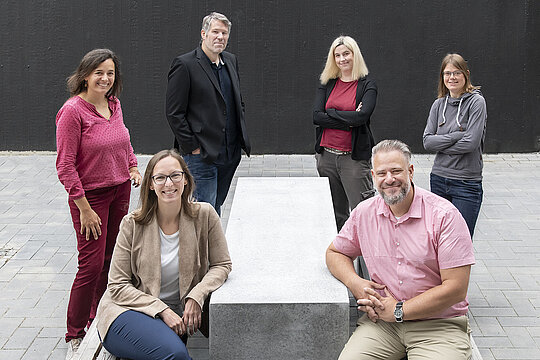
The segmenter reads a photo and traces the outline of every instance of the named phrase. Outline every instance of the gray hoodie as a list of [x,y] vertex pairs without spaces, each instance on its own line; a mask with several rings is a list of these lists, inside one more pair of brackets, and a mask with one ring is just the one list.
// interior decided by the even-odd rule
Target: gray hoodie
[[432,169],[433,174],[451,179],[468,180],[482,180],[482,170],[483,166],[482,155],[483,150],[487,117],[486,101],[479,90],[473,90],[472,93],[464,93],[461,97],[456,99],[449,96],[436,99],[431,108],[423,136],[423,144],[426,151],[437,152]]

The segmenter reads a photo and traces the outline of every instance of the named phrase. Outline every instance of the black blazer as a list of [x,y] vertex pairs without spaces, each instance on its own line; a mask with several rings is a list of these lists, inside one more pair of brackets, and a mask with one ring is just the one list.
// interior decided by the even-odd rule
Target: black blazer
[[[223,144],[225,135],[226,117],[226,104],[216,77],[206,56],[200,47],[174,59],[168,74],[168,83],[166,97],[166,116],[175,137],[174,145],[183,155],[190,154],[194,149],[201,148],[202,159],[209,163],[216,160]],[[237,121],[238,129],[242,132],[238,136],[241,142],[241,147],[249,157],[250,151],[250,144],[248,139],[244,115],[244,105],[240,91],[237,60],[235,55],[224,51],[221,56],[229,72],[232,84],[238,117]]]
[[333,109],[325,109],[327,101],[336,83],[337,79],[330,79],[326,85],[320,85],[317,91],[314,104],[313,117],[313,122],[316,126],[316,135],[315,152],[320,153],[325,150],[320,146],[323,130],[325,128],[348,130],[352,130],[352,151],[351,158],[355,160],[369,160],[371,157],[371,150],[375,143],[370,127],[370,118],[375,108],[377,96],[377,86],[375,81],[369,78],[365,77],[358,80],[356,96],[356,108],[362,101],[362,106],[361,111],[340,111]]

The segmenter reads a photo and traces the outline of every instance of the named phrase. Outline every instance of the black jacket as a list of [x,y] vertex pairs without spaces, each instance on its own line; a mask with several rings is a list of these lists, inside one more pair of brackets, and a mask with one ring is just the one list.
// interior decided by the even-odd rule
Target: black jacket
[[330,79],[326,85],[320,85],[317,91],[314,104],[313,117],[313,122],[316,126],[316,137],[315,152],[320,153],[325,150],[320,146],[323,130],[325,128],[348,130],[352,130],[352,152],[351,157],[355,160],[369,160],[371,157],[371,150],[375,143],[370,127],[370,118],[375,108],[377,96],[377,86],[375,81],[369,78],[365,77],[358,80],[355,105],[358,106],[361,101],[362,105],[361,111],[340,111],[333,109],[325,109],[327,101],[336,83],[337,79]]
[[[226,116],[226,105],[219,84],[208,60],[202,49],[199,47],[174,59],[169,70],[166,100],[166,116],[175,137],[174,146],[183,154],[188,154],[200,147],[203,161],[211,163],[217,159],[225,138]],[[223,51],[221,56],[228,69],[232,84],[238,117],[237,124],[240,132],[237,136],[240,140],[242,149],[249,155],[251,151],[244,116],[244,105],[240,91],[237,60],[234,54]]]

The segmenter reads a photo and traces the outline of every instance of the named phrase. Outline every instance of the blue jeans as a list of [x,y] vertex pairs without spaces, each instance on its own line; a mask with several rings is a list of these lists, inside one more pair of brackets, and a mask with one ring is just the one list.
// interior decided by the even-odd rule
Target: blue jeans
[[183,157],[187,164],[189,169],[195,180],[195,187],[194,196],[197,201],[210,203],[215,209],[218,214],[221,215],[220,209],[225,200],[237,167],[238,167],[242,156],[238,152],[238,156],[234,156],[232,160],[225,161],[218,164],[209,164],[203,161],[200,154],[186,154]]
[[120,358],[126,358],[134,360],[192,360],[182,339],[159,318],[153,318],[145,314],[132,310],[128,310],[117,317],[111,325],[103,342],[103,346],[112,354]]
[[483,194],[482,181],[466,180],[458,180],[445,178],[431,173],[430,176],[430,182],[431,192],[432,192],[448,200],[459,210],[466,222],[472,239],[476,222],[478,217],[482,201]]

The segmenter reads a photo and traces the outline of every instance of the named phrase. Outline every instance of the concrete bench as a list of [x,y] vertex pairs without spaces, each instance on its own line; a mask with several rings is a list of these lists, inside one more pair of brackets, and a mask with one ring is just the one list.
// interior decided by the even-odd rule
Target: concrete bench
[[230,359],[336,359],[349,337],[349,300],[346,288],[330,274],[325,265],[325,251],[336,232],[329,186],[326,178],[239,178],[227,226],[226,235],[233,264],[233,269],[227,282],[213,294],[210,303],[210,331],[209,352],[211,360]]

